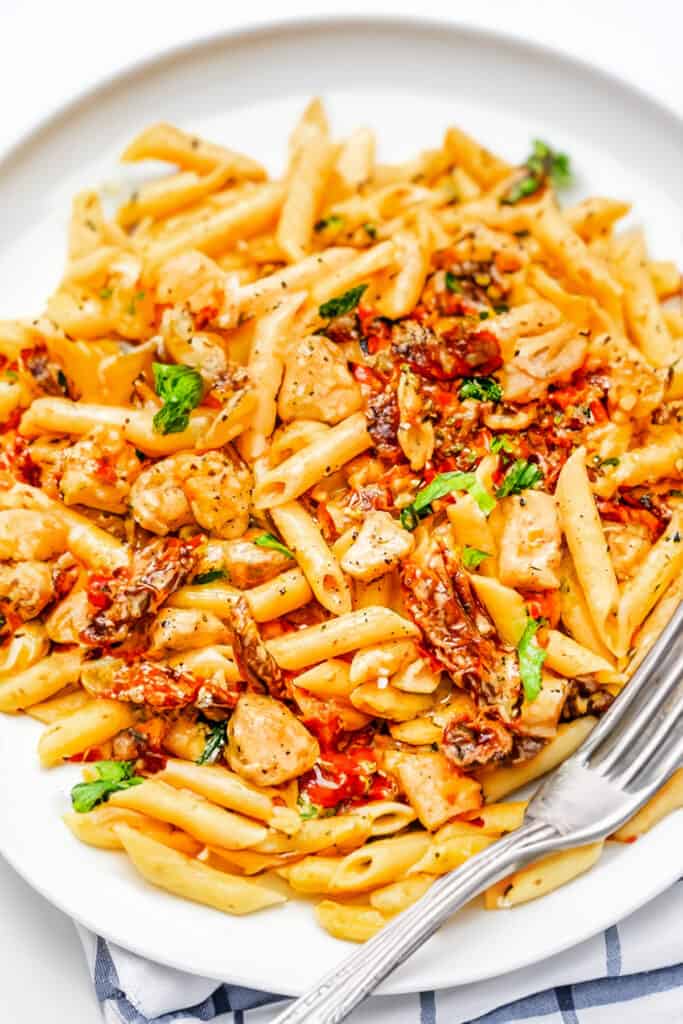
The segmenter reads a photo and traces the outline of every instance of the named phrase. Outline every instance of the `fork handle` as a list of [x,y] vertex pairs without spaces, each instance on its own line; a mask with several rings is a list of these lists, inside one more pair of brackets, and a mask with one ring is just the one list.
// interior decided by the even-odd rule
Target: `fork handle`
[[319,981],[315,987],[299,998],[275,1019],[274,1024],[338,1024],[379,985],[381,981],[429,939],[450,915],[488,887],[518,868],[557,848],[559,837],[551,826],[537,822],[530,822],[471,858],[461,867],[440,878],[419,901],[399,915],[370,940]]

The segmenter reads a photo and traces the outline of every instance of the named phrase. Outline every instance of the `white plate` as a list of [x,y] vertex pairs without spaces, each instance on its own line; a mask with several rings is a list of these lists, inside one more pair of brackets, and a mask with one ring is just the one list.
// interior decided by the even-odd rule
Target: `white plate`
[[[500,37],[443,24],[404,20],[344,19],[284,24],[211,40],[148,62],[89,93],[34,132],[0,164],[0,205],[3,210],[3,248],[0,254],[0,317],[35,313],[61,273],[70,198],[81,187],[125,181],[115,157],[132,135],[149,122],[168,119],[262,158],[274,172],[281,167],[288,129],[309,96],[323,93],[339,133],[365,122],[378,130],[382,158],[405,159],[421,147],[437,145],[445,126],[453,120],[516,162],[522,160],[532,136],[548,139],[571,154],[578,176],[577,195],[590,192],[633,199],[657,256],[682,260],[681,234],[683,126],[675,117],[624,84],[562,56]],[[93,850],[77,842],[59,821],[78,770],[66,767],[46,774],[37,768],[35,748],[40,729],[32,720],[1,717],[2,785],[0,789],[0,849],[13,866],[53,903],[96,932],[150,958],[197,973],[280,993],[297,994],[345,955],[348,947],[324,934],[315,923],[310,906],[298,901],[248,918],[231,918],[169,896],[142,883],[122,855]],[[414,992],[484,979],[537,962],[600,931],[665,889],[680,875],[683,817],[679,812],[631,847],[611,847],[593,871],[549,897],[507,913],[467,908],[383,986],[384,993]]]

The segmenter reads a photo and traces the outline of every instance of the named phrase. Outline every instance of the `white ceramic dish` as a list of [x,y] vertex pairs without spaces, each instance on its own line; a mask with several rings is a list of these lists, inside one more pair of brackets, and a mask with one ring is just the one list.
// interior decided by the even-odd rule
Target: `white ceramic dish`
[[[377,128],[383,158],[400,159],[437,143],[446,124],[456,122],[513,160],[522,160],[532,137],[546,138],[571,154],[578,175],[577,195],[589,192],[634,199],[636,219],[645,223],[655,255],[681,260],[683,123],[626,85],[560,55],[496,36],[442,24],[407,20],[351,19],[289,23],[209,40],[145,63],[87,94],[32,132],[0,165],[0,201],[3,211],[3,246],[0,255],[0,317],[35,313],[60,275],[70,198],[81,187],[126,181],[115,159],[126,141],[149,121],[170,120],[260,157],[275,172],[281,166],[288,129],[310,95],[323,93],[340,134],[363,122]],[[0,851],[38,891],[89,928],[143,955],[189,971],[280,993],[297,994],[344,956],[347,947],[320,931],[307,904],[297,902],[247,918],[231,918],[172,897],[143,884],[123,857],[80,845],[59,822],[78,769],[64,768],[48,773],[38,770],[35,749],[40,727],[30,719],[0,718]],[[547,898],[506,913],[487,913],[473,905],[457,917],[383,986],[384,993],[410,992],[473,982],[537,962],[602,930],[662,891],[680,875],[683,817],[679,812],[633,846],[611,848],[592,872]]]

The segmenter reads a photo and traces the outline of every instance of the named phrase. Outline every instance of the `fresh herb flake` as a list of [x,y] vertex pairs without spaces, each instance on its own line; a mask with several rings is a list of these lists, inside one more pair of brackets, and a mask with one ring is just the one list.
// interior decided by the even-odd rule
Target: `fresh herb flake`
[[461,400],[472,399],[478,401],[483,401],[500,402],[503,394],[501,387],[497,380],[493,377],[472,377],[463,381],[459,391],[459,396]]
[[103,761],[92,764],[99,778],[93,781],[80,783],[73,787],[71,793],[71,800],[75,811],[79,813],[87,813],[99,804],[107,800],[112,793],[138,785],[144,781],[141,777],[134,775],[135,761]]
[[525,198],[536,193],[550,178],[557,189],[566,187],[572,183],[572,176],[569,157],[565,154],[556,152],[546,143],[538,139],[533,141],[533,149],[524,166],[528,173],[517,181],[512,184],[500,201],[506,205],[513,205]]
[[112,288],[108,287],[104,287],[99,290],[99,297],[104,300],[110,299],[113,293]]
[[524,631],[517,646],[520,675],[526,700],[532,702],[538,697],[542,686],[542,667],[548,653],[536,643],[535,636],[538,630],[545,622],[541,619],[528,618]]
[[373,240],[377,238],[378,231],[376,226],[369,222],[363,223],[363,228],[369,237]]
[[201,585],[210,583],[227,578],[227,573],[223,569],[213,569],[197,575],[193,578],[192,583],[195,585]]
[[223,720],[211,724],[210,730],[202,753],[196,763],[200,765],[215,763],[219,758],[227,742],[227,721]]
[[320,316],[324,318],[329,319],[344,315],[352,311],[356,308],[368,286],[367,284],[361,284],[336,297],[335,297],[320,305],[319,310]]
[[270,533],[265,533],[254,539],[253,543],[258,546],[272,549],[279,552],[289,558],[294,559],[295,557],[291,550],[284,545],[277,537]]
[[500,498],[520,493],[524,490],[533,487],[543,479],[543,473],[538,466],[523,459],[517,459],[509,468],[500,486],[496,491],[496,497]]
[[501,434],[493,437],[491,441],[491,452],[495,454],[496,453],[503,452],[510,453],[514,451],[514,446],[509,437],[505,434]]
[[329,216],[318,220],[314,226],[314,230],[317,232],[321,232],[325,230],[331,230],[338,231],[344,226],[344,217],[337,215],[331,215]]
[[475,500],[484,514],[488,515],[495,506],[495,501],[482,485],[474,473],[455,471],[440,474],[418,492],[413,503],[401,512],[400,519],[404,528],[412,531],[417,526],[419,519],[432,513],[431,504],[454,491],[467,491]]
[[196,370],[183,365],[165,364],[154,362],[153,367],[154,382],[156,392],[165,402],[152,419],[155,432],[163,434],[184,432],[189,423],[190,413],[201,401],[203,389],[202,375]]
[[448,291],[457,294],[463,294],[463,289],[461,284],[457,277],[450,271],[446,271],[445,276],[445,284]]
[[462,558],[463,565],[468,569],[477,569],[484,560],[490,556],[490,554],[477,548],[468,546],[463,547]]

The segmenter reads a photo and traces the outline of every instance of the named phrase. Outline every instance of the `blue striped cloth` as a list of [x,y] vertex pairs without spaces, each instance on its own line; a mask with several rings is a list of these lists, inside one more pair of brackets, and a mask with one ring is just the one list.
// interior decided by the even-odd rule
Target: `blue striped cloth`
[[[538,1024],[683,1024],[683,878],[677,885],[616,926],[574,948],[533,966],[485,982],[411,996],[373,998],[349,1017],[349,1024]],[[193,976],[152,963],[79,929],[106,1024],[195,1024],[208,1021],[218,1024],[270,1024],[285,1005],[277,996]]]

